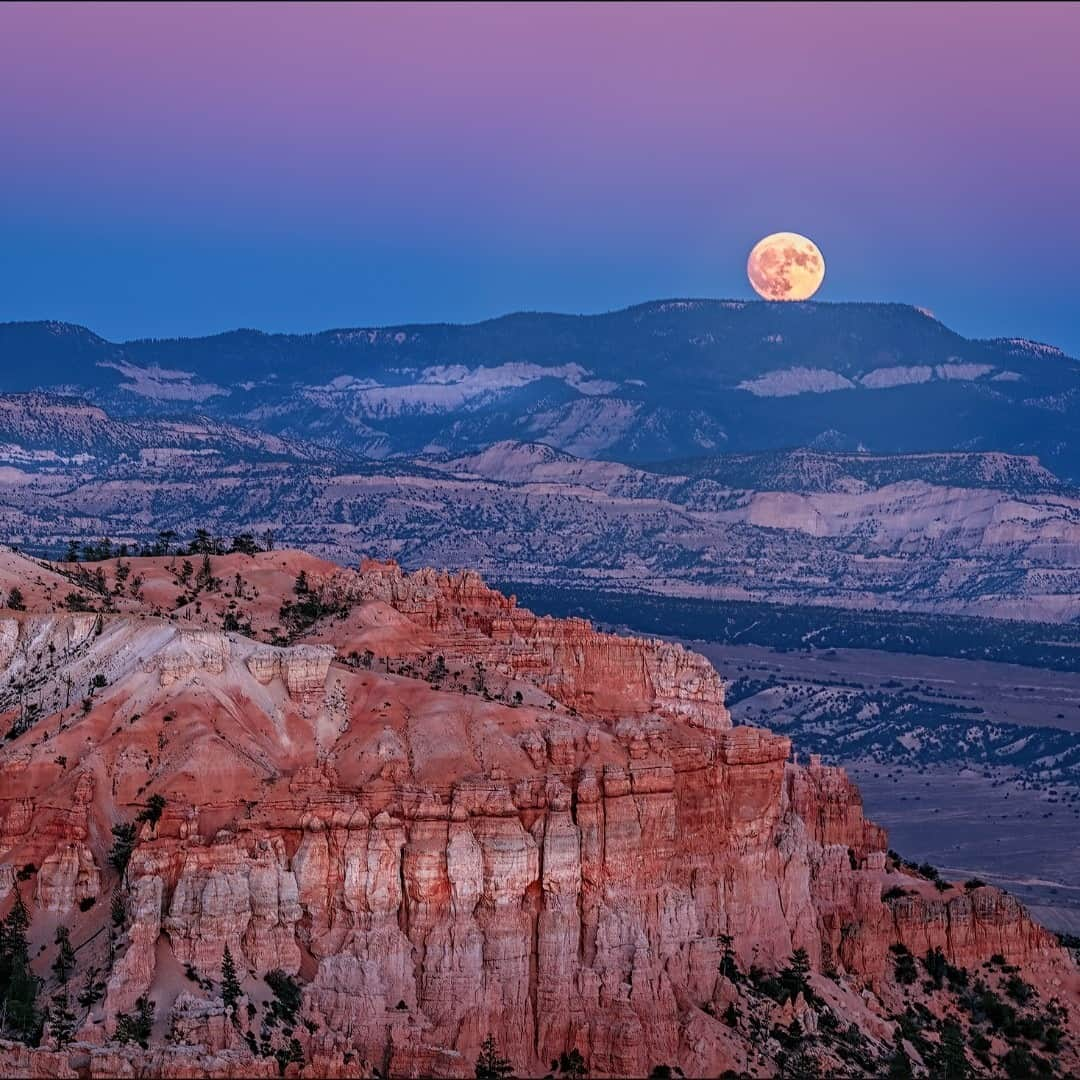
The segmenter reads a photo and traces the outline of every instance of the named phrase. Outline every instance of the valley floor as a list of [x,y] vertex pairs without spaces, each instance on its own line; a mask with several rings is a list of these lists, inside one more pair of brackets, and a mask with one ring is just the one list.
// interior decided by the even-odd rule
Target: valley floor
[[[808,715],[813,703],[845,683],[847,691],[913,702],[917,719],[952,709],[975,709],[979,725],[1008,725],[1044,733],[1050,728],[1080,739],[1080,675],[1012,665],[863,650],[827,650],[808,653],[782,652],[763,647],[719,645],[698,641],[692,647],[708,656],[732,684],[734,722],[768,726],[791,734],[798,751],[801,732],[828,761],[843,764],[862,791],[867,816],[888,828],[891,847],[909,860],[932,863],[953,880],[980,877],[1017,895],[1045,925],[1059,932],[1080,933],[1080,863],[1075,842],[1080,813],[1074,785],[1042,782],[1027,763],[1004,766],[968,759],[956,747],[943,749],[937,762],[910,758],[901,742],[892,756],[849,736],[859,725],[854,717],[829,729],[836,734],[831,747],[820,739],[829,732]],[[805,702],[793,708],[766,690],[739,697],[763,684],[806,690]],[[897,724],[892,737],[911,743],[912,720]]]
[[1044,793],[1019,789],[1014,785],[1000,787],[979,775],[965,775],[949,769],[933,769],[923,773],[902,767],[885,772],[873,764],[847,763],[847,771],[862,791],[866,815],[888,829],[890,846],[908,859],[934,864],[946,878],[958,881],[977,877],[1009,891],[1027,905],[1033,917],[1054,931],[1080,935],[1080,864],[1075,845],[1077,818],[1050,805]]

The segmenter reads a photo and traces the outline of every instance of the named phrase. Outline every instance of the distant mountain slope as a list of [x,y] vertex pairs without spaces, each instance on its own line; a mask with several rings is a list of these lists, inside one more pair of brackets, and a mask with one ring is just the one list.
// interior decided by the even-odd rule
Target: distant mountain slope
[[324,447],[286,439],[199,416],[183,420],[143,419],[118,419],[81,398],[43,393],[23,394],[0,394],[0,462],[14,462],[22,465],[47,464],[66,459],[93,458],[109,461],[133,457],[147,460],[174,452],[181,459],[188,455],[215,455],[219,460],[278,459],[305,461],[334,461],[334,453]]
[[697,479],[709,479],[730,487],[804,492],[853,491],[907,481],[921,481],[932,484],[1005,490],[1015,493],[1051,493],[1065,490],[1065,485],[1036,458],[996,453],[953,452],[886,455],[848,452],[828,452],[801,449],[750,454],[732,454],[660,463],[653,466],[654,471],[670,474],[684,474]]
[[499,442],[473,454],[367,460],[212,420],[115,419],[98,407],[76,399],[34,394],[0,396],[0,540],[57,553],[69,538],[145,541],[167,528],[189,535],[200,527],[225,537],[252,528],[344,561],[366,554],[393,555],[405,565],[478,566],[490,575],[515,581],[666,596],[957,613],[1048,621],[1080,619],[1080,496],[1034,460],[968,453],[895,456],[798,452],[711,458],[662,473],[618,462],[579,458],[545,445]]
[[502,440],[543,442],[579,456],[641,463],[720,453],[747,453],[796,447],[891,454],[917,452],[995,452],[1036,457],[1066,480],[1080,481],[1080,363],[1051,346],[1019,339],[967,340],[917,308],[896,304],[778,304],[672,299],[590,317],[525,312],[473,325],[420,325],[287,335],[241,330],[206,338],[142,341],[114,345],[84,329],[57,323],[0,324],[0,390],[59,389],[77,393],[126,417],[163,416],[195,411],[285,437],[311,440],[370,457],[471,452]]

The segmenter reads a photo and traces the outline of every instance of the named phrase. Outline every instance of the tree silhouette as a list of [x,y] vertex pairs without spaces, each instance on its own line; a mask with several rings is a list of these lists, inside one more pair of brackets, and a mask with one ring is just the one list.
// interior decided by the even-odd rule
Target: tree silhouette
[[143,995],[136,1002],[135,1012],[126,1014],[118,1014],[114,1037],[122,1044],[136,1042],[144,1049],[148,1049],[154,1021],[155,1003]]
[[155,793],[148,799],[146,807],[137,815],[137,821],[142,822],[148,822],[152,825],[156,825],[160,819],[167,802],[162,795]]
[[475,1074],[476,1080],[504,1080],[512,1076],[512,1067],[508,1060],[499,1055],[498,1049],[493,1035],[489,1033],[483,1043],[475,1068]]
[[74,950],[71,944],[69,929],[62,925],[56,928],[54,943],[58,946],[57,954],[52,965],[52,969],[60,983],[66,983],[75,965],[76,960]]
[[236,1013],[236,1004],[242,992],[235,965],[231,952],[227,943],[224,949],[221,968],[222,978],[221,988],[223,1001],[233,1012],[233,1022],[238,1024],[238,1017]]
[[888,1080],[914,1080],[914,1075],[910,1059],[903,1045],[902,1038],[898,1029],[896,1036],[894,1051],[890,1059],[887,1076]]
[[789,997],[793,999],[800,993],[809,998],[809,988],[807,979],[810,969],[810,963],[806,948],[799,947],[792,952],[788,966],[781,972],[780,980]]
[[109,862],[118,872],[122,879],[125,872],[136,842],[136,832],[134,823],[121,823],[112,828],[114,842],[109,854]]
[[39,1034],[40,1016],[36,1007],[36,998],[39,982],[30,967],[26,932],[30,923],[30,917],[19,891],[16,887],[13,907],[0,927],[0,1016],[5,1017],[8,1028],[22,1041],[34,1042]]
[[959,1025],[954,1022],[946,1021],[942,1029],[941,1041],[937,1052],[934,1056],[932,1072],[936,1080],[965,1080],[969,1073],[969,1068],[965,1053],[963,1034]]
[[49,1026],[50,1032],[58,1047],[62,1048],[72,1041],[75,1029],[75,1016],[71,1009],[66,991],[59,991],[53,997],[49,1012]]
[[722,947],[722,954],[719,969],[721,975],[733,982],[738,981],[741,976],[733,946],[733,937],[728,934],[721,934],[719,940]]
[[545,1080],[587,1080],[589,1073],[588,1067],[583,1057],[578,1049],[575,1048],[568,1052],[563,1052],[558,1059],[552,1061],[550,1074],[546,1075]]

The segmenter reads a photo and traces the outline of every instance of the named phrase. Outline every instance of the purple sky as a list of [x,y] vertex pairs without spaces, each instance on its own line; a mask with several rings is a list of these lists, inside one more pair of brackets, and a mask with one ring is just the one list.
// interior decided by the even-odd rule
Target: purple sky
[[1024,5],[442,6],[27,4],[0,8],[0,319],[59,318],[82,322],[112,338],[211,332],[239,325],[288,330],[415,320],[471,320],[518,309],[599,311],[661,296],[750,296],[744,268],[747,251],[763,233],[791,229],[812,236],[827,258],[822,300],[901,300],[929,307],[945,322],[970,335],[1024,334],[1080,351],[1080,310],[1066,257],[1080,248],[1079,5]]

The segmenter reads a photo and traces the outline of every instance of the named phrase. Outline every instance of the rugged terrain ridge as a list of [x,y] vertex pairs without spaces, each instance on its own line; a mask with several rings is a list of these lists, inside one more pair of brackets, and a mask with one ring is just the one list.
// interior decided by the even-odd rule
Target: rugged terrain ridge
[[[1072,957],[1009,896],[988,886],[936,884],[897,862],[842,770],[792,759],[790,740],[755,727],[732,727],[721,678],[705,659],[672,643],[599,634],[586,620],[536,617],[471,573],[404,572],[393,562],[368,561],[351,571],[295,551],[117,560],[91,581],[77,567],[0,554],[0,588],[20,590],[22,610],[0,611],[4,743],[0,747],[0,902],[9,911],[18,893],[30,911],[31,958],[46,997],[60,988],[51,972],[56,927],[67,926],[77,953],[71,991],[101,987],[78,1006],[74,1038],[61,1048],[51,1021],[38,1048],[0,1042],[0,1072],[20,1076],[273,1076],[310,1076],[468,1076],[487,1033],[520,1075],[543,1075],[560,1055],[577,1049],[594,1075],[644,1075],[663,1062],[696,1076],[734,1070],[764,1077],[807,1057],[832,1074],[874,1075],[900,1044],[918,1065],[938,1044],[896,1021],[916,1000],[932,1020],[957,1007],[946,992],[899,981],[896,957],[940,948],[947,963],[990,981],[1014,965],[1041,1002],[1061,1004],[1067,1035],[1055,1051],[1059,1072],[1073,1069],[1078,980]],[[793,996],[760,991],[772,973],[788,970],[794,950],[805,950],[810,971]],[[122,1040],[142,997],[154,1000],[155,1019],[145,1048]],[[221,971],[226,947],[236,963],[243,997],[227,1004]],[[118,874],[113,828],[134,823],[134,848]],[[245,633],[221,628],[240,611]],[[988,1054],[1008,1049],[996,1034]]]

